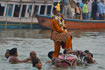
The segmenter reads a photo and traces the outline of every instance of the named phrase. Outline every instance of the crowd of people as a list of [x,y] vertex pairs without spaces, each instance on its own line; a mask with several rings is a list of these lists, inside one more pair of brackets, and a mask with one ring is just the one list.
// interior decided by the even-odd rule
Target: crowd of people
[[[88,50],[82,51],[77,50],[73,51],[74,50],[68,50],[66,49],[62,52],[64,53],[59,53],[58,57],[54,58],[53,57],[54,51],[52,51],[48,52],[48,56],[50,60],[45,62],[48,63],[52,63],[52,67],[55,68],[59,67],[63,67],[76,66],[82,63],[83,64],[97,63],[95,62],[97,61],[93,60],[93,54],[89,51]],[[32,64],[32,68],[29,69],[32,70],[37,70],[38,68],[38,70],[42,69],[42,65],[41,61],[39,57],[37,57],[37,53],[35,51],[31,51],[30,53],[30,57],[29,57],[24,60],[19,60],[18,56],[17,58],[18,55],[17,48],[14,48],[7,50],[5,54],[6,59],[7,57],[7,62],[14,64],[19,63],[25,63],[30,61]]]
[[[101,1],[97,0],[99,1],[95,0],[82,0],[82,2],[78,2],[75,0],[59,0],[59,1],[61,5],[61,14],[63,11],[65,18],[75,19],[86,20],[105,20],[105,5],[104,0],[99,0]],[[53,0],[54,2],[55,5],[58,1],[57,0]]]
[[105,9],[104,0],[100,0],[100,2],[97,2],[97,0],[82,0],[82,3],[80,3],[80,8],[82,9],[83,19],[86,19],[91,20],[89,19],[98,20],[104,20],[105,18]]

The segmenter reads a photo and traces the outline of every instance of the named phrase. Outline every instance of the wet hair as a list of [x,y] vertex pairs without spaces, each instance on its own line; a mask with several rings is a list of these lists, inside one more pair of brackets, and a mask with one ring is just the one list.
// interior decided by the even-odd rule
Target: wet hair
[[6,51],[10,51],[8,48]]
[[10,55],[15,55],[16,51],[17,53],[17,48],[12,48],[9,52]]
[[50,51],[48,54],[48,56],[51,60],[52,58],[52,54],[53,56],[54,51]]
[[34,59],[32,62],[33,67],[35,67],[35,65],[39,63],[40,60],[38,59]]
[[89,50],[86,50],[83,52],[88,53],[89,53]]
[[63,54],[66,54],[67,50],[65,49],[63,52]]
[[[48,56],[51,60],[54,52],[54,51],[50,51],[48,54]],[[62,53],[59,53],[59,55],[62,55]]]
[[59,55],[62,55],[62,53],[59,53]]
[[93,54],[91,52],[91,57],[93,57]]

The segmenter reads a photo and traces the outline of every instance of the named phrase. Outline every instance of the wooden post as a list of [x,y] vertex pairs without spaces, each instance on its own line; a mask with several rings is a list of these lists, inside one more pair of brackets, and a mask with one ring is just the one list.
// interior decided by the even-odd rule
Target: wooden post
[[3,16],[7,16],[4,14],[6,14],[6,10],[7,6],[5,2],[5,7]]
[[6,15],[6,19],[5,30],[7,29],[7,24],[8,24],[7,20],[8,14],[8,5],[9,7],[8,2],[11,0],[8,0],[7,3]]
[[31,18],[31,25],[30,29],[32,29],[33,19],[34,18],[33,13],[34,13],[33,10],[34,12],[33,8],[34,10],[34,5],[32,5],[31,15],[32,13]]
[[34,36],[33,32],[32,27],[34,16],[34,9],[35,11],[34,6],[35,8],[35,1],[33,1],[34,3],[32,6],[33,6],[32,9],[32,13],[31,11],[32,15],[31,17],[32,17],[31,21],[31,25],[30,32],[32,32],[31,36],[32,34],[32,39]]
[[45,4],[45,8],[44,15],[47,15],[47,6],[48,8],[47,2],[48,1],[44,0]]
[[13,6],[12,17],[14,17],[14,16],[15,4],[13,4]]
[[20,32],[19,30],[20,34],[19,33],[20,37],[22,36],[22,32],[21,28],[22,30],[21,23],[22,25],[21,21],[22,17],[21,19],[21,12],[23,7],[22,0],[20,0],[20,6],[21,6],[19,14],[20,22]]
[[21,14],[23,5],[22,4],[22,0],[20,6],[21,6],[19,14],[20,22],[20,30],[22,28],[21,25],[22,24],[21,21]]

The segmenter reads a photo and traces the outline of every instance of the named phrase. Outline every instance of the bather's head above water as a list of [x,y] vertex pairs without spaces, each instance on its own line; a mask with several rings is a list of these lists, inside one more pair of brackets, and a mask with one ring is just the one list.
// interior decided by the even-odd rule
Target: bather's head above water
[[35,51],[31,51],[30,54],[30,56],[32,60],[36,58],[37,56],[36,52]]
[[[49,53],[48,51],[48,56],[51,60],[53,57],[53,55],[54,51],[50,51]],[[59,55],[62,55],[62,53],[59,53]]]
[[11,57],[12,56],[16,56],[17,57],[18,56],[17,49],[18,48],[12,48],[9,53]]
[[48,54],[48,56],[51,60],[54,52],[54,51],[50,51]]
[[9,52],[11,51],[8,49],[7,48],[5,55],[6,59],[7,57],[7,60],[10,55]]
[[36,58],[37,59],[34,59],[32,63],[33,65],[33,67],[35,67],[40,70],[41,68],[42,70],[42,64],[40,60]]

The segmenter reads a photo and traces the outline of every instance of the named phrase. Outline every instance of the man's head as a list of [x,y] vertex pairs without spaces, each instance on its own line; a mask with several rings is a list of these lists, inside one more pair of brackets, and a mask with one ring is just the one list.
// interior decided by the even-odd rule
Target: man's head
[[53,14],[59,16],[61,15],[60,11],[53,11]]
[[5,55],[6,59],[7,58],[11,55],[9,54],[10,50],[8,49],[7,49]]
[[[54,51],[50,51],[48,54],[48,56],[51,60],[53,57],[53,55]],[[62,55],[62,53],[59,53],[59,55]]]
[[86,56],[87,57],[90,59],[91,58],[93,58],[93,54],[91,53],[87,53]]
[[93,59],[93,54],[89,52],[91,51],[88,50],[83,51],[87,54],[85,55],[90,58],[91,56]]
[[36,52],[35,51],[31,51],[33,52],[30,52],[30,56],[32,60],[36,58],[37,56]]
[[77,4],[78,8],[80,5],[80,3],[78,1]]
[[34,59],[33,62],[33,67],[35,67],[39,69],[42,69],[42,64],[40,60],[38,59]]
[[17,49],[18,48],[12,48],[9,53],[11,56],[18,56]]
[[51,60],[52,59],[54,51],[50,51],[48,54],[48,56]]
[[58,3],[53,9],[53,14],[55,15],[60,16],[60,4]]

